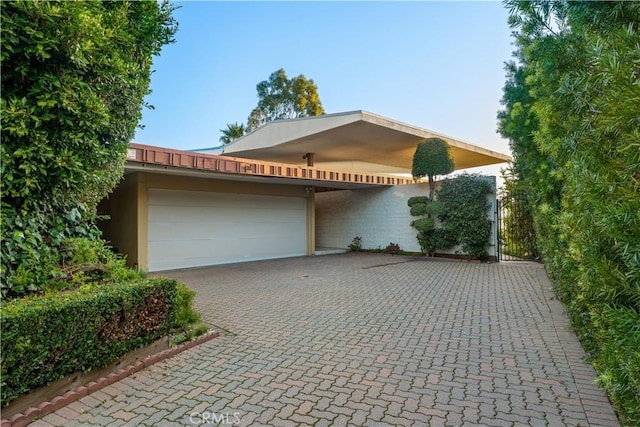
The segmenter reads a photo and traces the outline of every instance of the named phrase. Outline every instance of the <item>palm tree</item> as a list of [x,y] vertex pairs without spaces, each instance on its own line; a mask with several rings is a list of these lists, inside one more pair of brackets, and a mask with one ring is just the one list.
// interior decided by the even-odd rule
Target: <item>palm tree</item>
[[219,141],[226,145],[235,140],[241,137],[245,134],[246,130],[244,124],[236,122],[232,124],[227,124],[227,128],[219,130],[224,134],[220,137]]

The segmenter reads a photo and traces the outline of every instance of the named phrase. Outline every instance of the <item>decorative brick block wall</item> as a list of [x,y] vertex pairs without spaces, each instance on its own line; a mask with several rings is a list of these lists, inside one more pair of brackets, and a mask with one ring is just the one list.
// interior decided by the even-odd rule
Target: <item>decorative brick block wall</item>
[[[420,248],[416,238],[417,232],[410,224],[415,218],[411,216],[407,202],[410,197],[428,195],[428,184],[421,183],[379,188],[322,192],[316,194],[316,248],[347,248],[355,236],[362,236],[362,248],[367,249],[385,248],[390,242],[398,243],[403,250],[419,252]],[[490,195],[491,205],[487,214],[492,220],[492,229],[488,249],[489,256],[496,256],[496,199],[495,191],[496,183],[495,177],[484,177],[492,183],[494,194]],[[438,253],[456,253],[454,249]]]

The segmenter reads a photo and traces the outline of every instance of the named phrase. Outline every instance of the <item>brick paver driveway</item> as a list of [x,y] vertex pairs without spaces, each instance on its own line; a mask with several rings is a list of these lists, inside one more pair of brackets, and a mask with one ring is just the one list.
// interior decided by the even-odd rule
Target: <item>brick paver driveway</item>
[[197,307],[211,327],[220,331],[221,336],[107,387],[39,420],[32,425],[187,425],[202,424],[354,426],[375,425],[590,426],[619,424],[605,395],[593,385],[594,370],[582,362],[584,354],[569,328],[561,304],[553,298],[543,267],[532,263],[480,264],[374,254],[347,254],[249,263],[174,272],[168,275],[182,280],[197,292]]

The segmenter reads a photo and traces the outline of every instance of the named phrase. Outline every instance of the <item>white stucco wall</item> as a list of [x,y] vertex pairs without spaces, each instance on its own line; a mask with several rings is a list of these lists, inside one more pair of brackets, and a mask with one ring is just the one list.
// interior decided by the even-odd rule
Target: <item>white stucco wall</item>
[[[398,243],[402,250],[420,252],[420,247],[416,239],[417,231],[409,224],[416,218],[411,216],[407,202],[410,197],[428,195],[428,184],[411,184],[390,187],[322,192],[316,194],[316,247],[327,248],[347,248],[355,236],[362,237],[362,248],[367,249],[385,248],[391,242]],[[492,182],[494,194],[487,196],[491,201],[491,206],[487,215],[492,221],[492,230],[487,250],[489,256],[496,256],[495,240],[496,236],[495,200],[495,177],[485,177]],[[441,253],[455,253],[455,248],[448,251],[437,251]]]

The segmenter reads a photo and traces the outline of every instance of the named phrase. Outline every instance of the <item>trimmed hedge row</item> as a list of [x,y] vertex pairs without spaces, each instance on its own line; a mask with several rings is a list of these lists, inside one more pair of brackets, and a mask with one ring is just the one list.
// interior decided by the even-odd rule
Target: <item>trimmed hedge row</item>
[[175,280],[163,278],[153,278],[126,284],[112,284],[108,286],[86,285],[77,290],[12,300],[4,303],[0,310],[2,326],[1,361],[2,390],[0,404],[4,407],[21,395],[75,372],[103,366],[132,350],[143,347],[166,335],[177,325],[179,284]]

